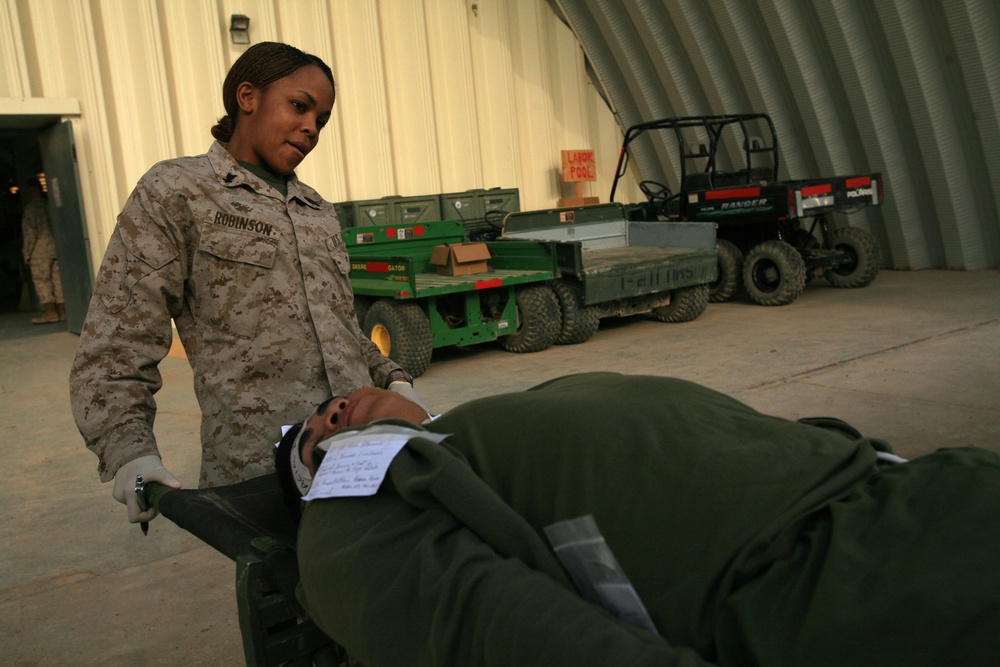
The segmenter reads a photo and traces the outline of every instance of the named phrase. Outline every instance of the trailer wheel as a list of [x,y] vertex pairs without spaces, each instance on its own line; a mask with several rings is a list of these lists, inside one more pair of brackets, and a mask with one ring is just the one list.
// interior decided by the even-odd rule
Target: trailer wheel
[[670,303],[666,306],[655,308],[653,313],[657,319],[663,322],[674,323],[686,322],[695,320],[705,311],[710,298],[710,288],[708,284],[703,284],[672,290]]
[[709,300],[714,303],[718,303],[727,301],[739,294],[743,288],[743,280],[742,276],[744,256],[741,250],[733,243],[727,240],[721,239],[717,242],[718,265],[717,280],[709,284]]
[[369,308],[363,326],[364,332],[386,357],[396,362],[413,377],[418,377],[425,372],[431,360],[433,345],[433,337],[428,318],[420,306],[412,302],[402,302],[389,299],[378,299]]
[[743,274],[745,289],[752,300],[760,305],[775,306],[786,305],[794,301],[804,290],[805,282],[805,265],[801,255],[788,243],[776,240],[770,240],[758,244],[747,253],[744,263]]
[[499,339],[503,348],[511,352],[524,353],[541,351],[551,346],[559,335],[561,328],[561,321],[559,303],[553,290],[546,285],[532,285],[517,289],[515,293],[517,316],[517,321],[515,331]]
[[353,302],[356,315],[360,326],[363,326],[368,310],[371,306],[373,299],[370,297],[355,295]]
[[866,286],[872,282],[879,272],[880,254],[878,244],[870,233],[860,228],[844,227],[831,231],[831,248],[846,253],[852,258],[848,263],[827,270],[824,274],[829,283],[838,288],[858,288]]
[[557,279],[548,283],[555,295],[559,304],[561,312],[561,330],[555,341],[556,344],[576,344],[585,342],[592,337],[599,327],[600,316],[598,311],[592,307],[583,305],[579,283],[568,279]]

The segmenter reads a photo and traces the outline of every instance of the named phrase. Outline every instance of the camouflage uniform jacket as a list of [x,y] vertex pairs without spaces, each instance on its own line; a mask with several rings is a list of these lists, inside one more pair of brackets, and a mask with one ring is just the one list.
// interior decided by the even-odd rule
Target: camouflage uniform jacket
[[101,481],[110,481],[120,466],[140,456],[158,453],[152,429],[156,407],[153,395],[163,384],[157,365],[170,349],[172,317],[193,371],[195,391],[202,413],[202,448],[201,487],[229,484],[273,471],[273,447],[280,437],[280,426],[309,414],[321,400],[365,386],[383,386],[390,371],[396,368],[361,331],[354,311],[347,253],[332,206],[293,176],[288,179],[287,198],[241,167],[220,143],[215,143],[206,155],[169,160],[155,165],[139,182],[124,207],[104,257],[70,377],[71,398],[75,419],[88,447],[98,456]]
[[23,254],[25,260],[51,260],[57,257],[55,242],[48,214],[48,204],[42,199],[33,199],[25,205],[22,216]]

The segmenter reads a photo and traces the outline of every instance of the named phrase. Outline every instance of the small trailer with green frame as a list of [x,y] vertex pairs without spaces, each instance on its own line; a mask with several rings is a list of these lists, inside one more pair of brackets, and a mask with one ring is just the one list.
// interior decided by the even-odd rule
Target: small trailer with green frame
[[430,363],[433,348],[455,345],[464,346],[498,340],[504,349],[515,352],[534,352],[549,348],[559,334],[561,320],[558,301],[548,283],[559,276],[554,244],[534,241],[486,243],[491,255],[487,272],[464,275],[441,275],[430,259],[436,246],[466,242],[465,228],[460,221],[435,221],[415,224],[355,227],[342,230],[351,263],[350,279],[355,295],[355,307],[363,330],[383,353],[415,377],[424,373]]

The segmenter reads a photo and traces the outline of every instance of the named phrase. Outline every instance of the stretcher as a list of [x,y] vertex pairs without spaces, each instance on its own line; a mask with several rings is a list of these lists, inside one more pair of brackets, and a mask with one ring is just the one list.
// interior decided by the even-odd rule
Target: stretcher
[[285,505],[277,474],[270,474],[232,485],[207,489],[175,489],[153,482],[145,486],[146,500],[165,517],[211,546],[235,562],[237,606],[245,659],[248,667],[290,666],[348,667],[353,663],[344,650],[311,622],[296,601],[295,590],[299,577],[295,549],[297,525]]

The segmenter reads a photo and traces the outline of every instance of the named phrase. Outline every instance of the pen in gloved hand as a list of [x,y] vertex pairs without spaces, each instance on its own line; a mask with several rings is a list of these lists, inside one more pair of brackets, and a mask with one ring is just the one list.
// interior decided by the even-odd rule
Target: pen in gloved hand
[[[134,488],[138,505],[141,512],[144,512],[148,510],[148,503],[145,491],[145,483],[141,474],[137,474]],[[140,527],[144,535],[148,535],[148,529],[149,525],[148,521],[140,521]]]

